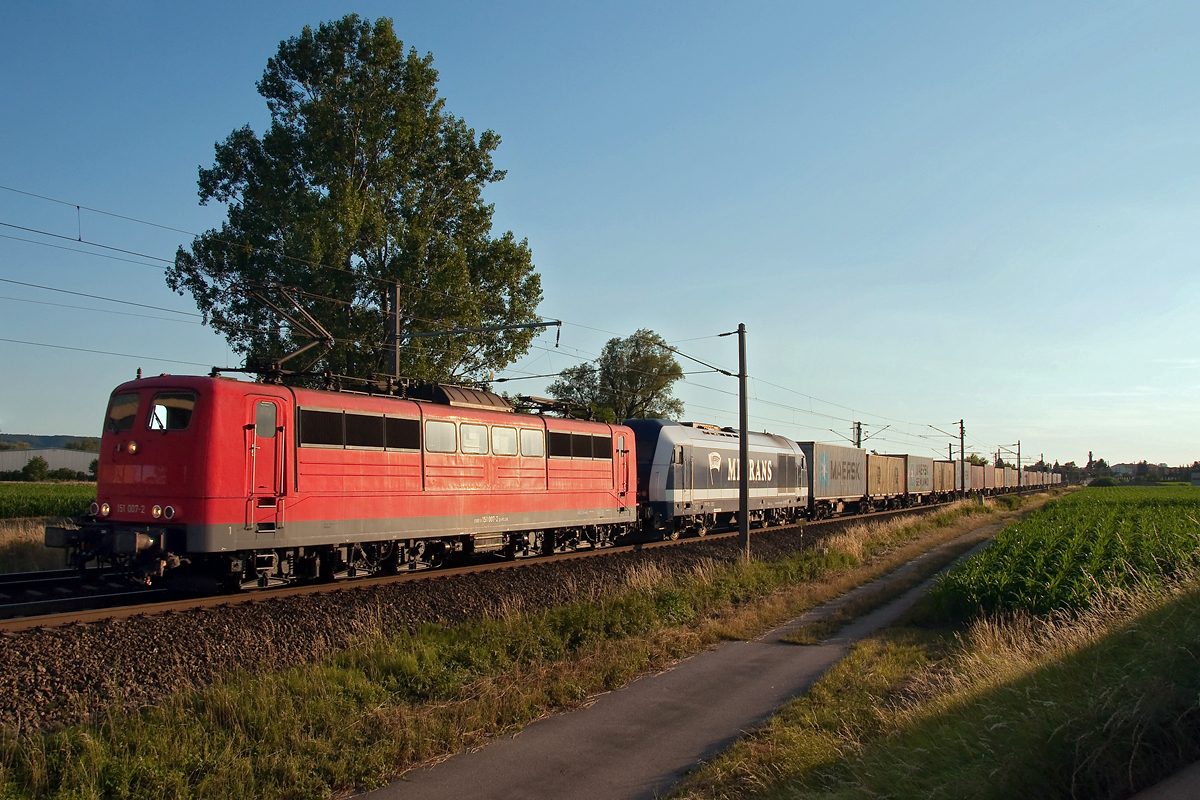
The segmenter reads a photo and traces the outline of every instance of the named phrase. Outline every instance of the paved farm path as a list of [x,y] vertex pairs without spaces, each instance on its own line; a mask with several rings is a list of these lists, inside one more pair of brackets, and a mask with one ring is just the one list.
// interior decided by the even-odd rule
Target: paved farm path
[[[872,582],[749,641],[723,643],[680,662],[661,673],[644,676],[621,689],[598,697],[593,704],[572,712],[554,715],[531,724],[513,736],[500,738],[475,751],[460,753],[430,768],[412,770],[393,784],[361,796],[365,800],[472,800],[479,797],[512,800],[640,800],[665,794],[697,762],[717,755],[748,729],[759,725],[788,700],[805,692],[828,668],[846,655],[852,643],[895,620],[923,594],[932,578],[887,605],[847,625],[831,640],[816,646],[796,646],[780,641],[789,632],[824,616],[843,603],[909,571],[939,548]],[[983,537],[999,527],[993,524],[964,535],[954,542]]]

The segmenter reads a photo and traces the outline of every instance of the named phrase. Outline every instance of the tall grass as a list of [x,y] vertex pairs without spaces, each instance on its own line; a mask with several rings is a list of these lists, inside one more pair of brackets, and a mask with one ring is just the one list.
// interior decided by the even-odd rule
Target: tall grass
[[453,626],[430,624],[410,633],[365,639],[360,645],[323,661],[272,674],[234,674],[212,686],[180,692],[130,715],[118,703],[93,723],[53,731],[0,735],[0,796],[92,798],[313,797],[376,784],[410,766],[516,728],[551,711],[577,705],[596,692],[619,687],[643,671],[659,668],[721,639],[749,637],[808,608],[892,562],[864,567],[859,559],[886,551],[903,560],[921,535],[944,538],[975,522],[965,511],[954,510],[907,525],[893,522],[870,524],[820,548],[777,561],[703,562],[684,576],[649,567],[633,572],[623,589],[545,610],[510,609],[508,613]]
[[806,695],[785,706],[765,727],[739,743],[692,777],[674,796],[702,800],[764,798],[843,800],[875,798],[1125,798],[1200,757],[1200,662],[1191,654],[1200,635],[1200,575],[1186,574],[1160,585],[1105,592],[1086,611],[980,618],[959,636],[923,629],[897,629],[861,642]]
[[19,519],[0,519],[0,573],[25,572],[52,569],[60,569],[65,566],[64,551],[60,549],[47,548],[44,543],[44,532],[47,524],[61,523],[65,520],[52,517],[39,517]]

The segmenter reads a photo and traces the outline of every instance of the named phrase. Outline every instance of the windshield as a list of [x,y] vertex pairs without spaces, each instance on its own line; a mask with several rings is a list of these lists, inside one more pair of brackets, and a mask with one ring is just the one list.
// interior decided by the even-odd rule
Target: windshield
[[188,427],[194,410],[197,396],[194,392],[171,392],[156,394],[152,403],[148,426],[152,430],[183,430]]
[[111,400],[105,426],[108,431],[114,433],[120,433],[131,429],[135,420],[139,404],[139,394],[133,393],[113,396]]

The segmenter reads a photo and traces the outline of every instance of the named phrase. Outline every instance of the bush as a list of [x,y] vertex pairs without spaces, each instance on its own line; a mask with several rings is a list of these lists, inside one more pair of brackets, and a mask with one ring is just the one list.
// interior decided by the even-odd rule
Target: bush
[[49,467],[48,463],[44,458],[38,457],[32,457],[21,470],[23,480],[34,482],[45,480],[49,472]]

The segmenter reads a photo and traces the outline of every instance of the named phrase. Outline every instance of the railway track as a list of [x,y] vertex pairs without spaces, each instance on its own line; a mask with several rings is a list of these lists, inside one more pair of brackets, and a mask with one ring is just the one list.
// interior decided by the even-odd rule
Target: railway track
[[[282,597],[351,590],[388,583],[428,579],[496,570],[525,568],[551,562],[598,557],[661,547],[683,547],[710,541],[734,538],[739,534],[731,531],[684,539],[559,552],[553,555],[500,561],[486,561],[458,567],[404,571],[390,575],[338,580],[330,583],[304,584],[239,593],[186,598],[172,597],[167,590],[137,587],[111,571],[91,570],[86,571],[66,570],[0,575],[0,632],[12,632],[41,627],[51,627],[238,604],[261,602]],[[919,507],[833,518],[787,526],[773,526],[769,530],[776,532],[790,529],[809,530],[824,536],[842,526],[903,515],[920,516],[939,510],[941,505]],[[755,533],[765,529],[755,527],[751,532],[751,542]]]
[[0,574],[0,617],[36,617],[77,612],[132,603],[146,603],[165,596],[164,591],[135,586],[122,576],[110,570],[95,569],[82,571],[69,569],[26,573]]

